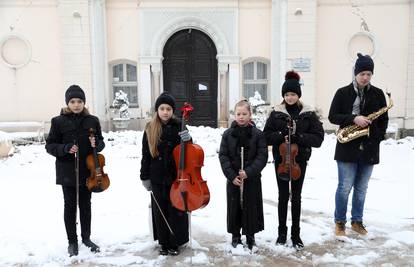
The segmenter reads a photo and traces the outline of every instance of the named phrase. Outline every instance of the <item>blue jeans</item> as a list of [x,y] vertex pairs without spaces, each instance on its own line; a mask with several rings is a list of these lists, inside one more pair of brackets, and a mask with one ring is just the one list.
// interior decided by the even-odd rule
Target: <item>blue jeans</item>
[[353,188],[352,204],[351,217],[351,221],[363,221],[363,216],[364,204],[369,181],[374,165],[366,164],[359,162],[347,162],[337,161],[338,171],[338,185],[335,198],[335,221],[339,221],[346,222],[346,218],[348,199],[351,189]]

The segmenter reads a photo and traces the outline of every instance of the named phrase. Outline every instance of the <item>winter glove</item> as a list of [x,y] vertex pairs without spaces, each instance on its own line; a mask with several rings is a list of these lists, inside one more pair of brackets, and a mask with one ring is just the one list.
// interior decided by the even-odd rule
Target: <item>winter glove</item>
[[147,191],[152,191],[151,180],[147,179],[149,180],[142,180],[142,183],[144,187],[145,187]]
[[280,131],[276,132],[275,142],[274,145],[278,145],[278,144],[286,142],[285,141],[285,135],[283,131]]
[[188,131],[189,130],[186,130],[182,131],[178,133],[180,137],[183,142],[190,141],[191,139],[191,137]]
[[66,154],[67,152],[67,155],[74,144],[72,143],[67,143],[69,144],[65,144],[64,149],[63,149]]
[[284,137],[288,135],[289,133],[289,129],[286,127],[280,131],[281,135]]
[[291,143],[298,144],[300,141],[300,136],[296,135],[291,135]]

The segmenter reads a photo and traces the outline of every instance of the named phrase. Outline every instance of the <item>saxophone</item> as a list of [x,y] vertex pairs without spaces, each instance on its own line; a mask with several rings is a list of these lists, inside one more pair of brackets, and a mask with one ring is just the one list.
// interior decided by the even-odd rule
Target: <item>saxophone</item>
[[[369,138],[369,126],[365,127],[364,128],[355,124],[353,124],[340,129],[338,129],[336,133],[337,138],[338,142],[343,143],[347,143],[358,138],[364,136],[368,136]],[[389,98],[389,102],[388,106],[386,106],[377,111],[372,113],[367,116],[367,119],[371,121],[371,122],[392,108],[393,104],[390,93],[387,93],[387,94]]]

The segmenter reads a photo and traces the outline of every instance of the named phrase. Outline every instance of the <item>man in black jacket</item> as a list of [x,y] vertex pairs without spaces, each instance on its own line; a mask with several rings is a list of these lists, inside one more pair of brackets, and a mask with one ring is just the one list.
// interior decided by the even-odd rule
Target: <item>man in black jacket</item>
[[373,121],[369,120],[367,116],[372,113],[377,111],[386,106],[386,102],[384,94],[381,89],[371,85],[370,81],[373,74],[374,67],[374,63],[370,56],[358,53],[358,58],[355,63],[354,72],[355,78],[353,82],[347,86],[338,89],[332,101],[329,113],[329,121],[334,124],[338,125],[342,128],[354,124],[358,125],[363,128],[369,126],[369,135],[361,137],[345,143],[337,142],[334,159],[337,161],[338,171],[338,185],[335,198],[335,232],[336,236],[345,236],[345,228],[348,198],[351,190],[353,188],[351,220],[352,231],[353,230],[362,235],[366,235],[367,231],[363,223],[363,216],[364,204],[369,181],[374,165],[379,163],[379,149],[381,140],[383,140],[388,123],[388,114],[386,112]]

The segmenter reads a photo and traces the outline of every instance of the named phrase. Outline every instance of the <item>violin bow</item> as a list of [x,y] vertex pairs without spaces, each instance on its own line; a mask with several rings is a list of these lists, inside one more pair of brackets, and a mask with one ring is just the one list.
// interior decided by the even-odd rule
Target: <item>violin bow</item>
[[154,203],[155,201],[157,207],[160,212],[160,213],[169,230],[172,235],[175,236],[174,232],[170,226],[165,216],[162,211],[156,198],[153,192],[154,191],[150,191],[151,195],[154,200]]

